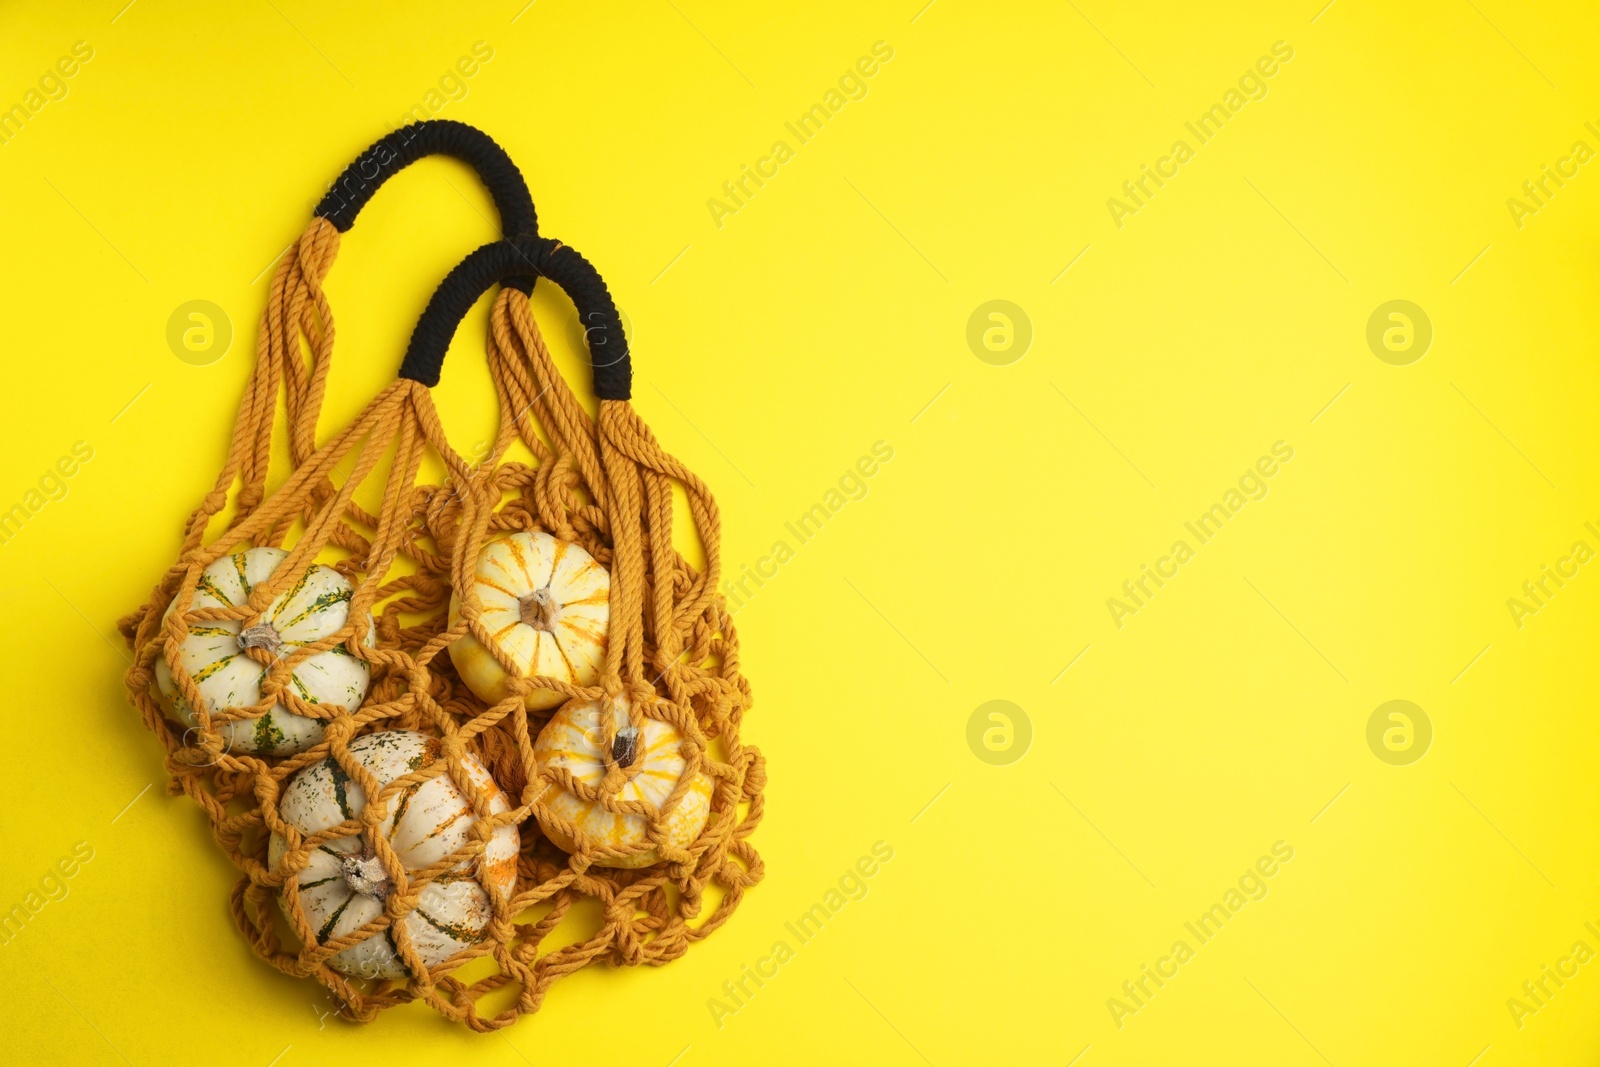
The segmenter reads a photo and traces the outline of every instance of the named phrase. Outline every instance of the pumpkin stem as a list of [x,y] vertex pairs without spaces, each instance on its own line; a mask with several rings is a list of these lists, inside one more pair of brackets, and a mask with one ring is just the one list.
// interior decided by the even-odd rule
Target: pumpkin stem
[[522,622],[537,630],[553,632],[559,608],[548,586],[520,597],[518,601]]
[[280,636],[274,628],[267,624],[263,623],[242,630],[236,640],[241,650],[253,648],[263,649],[277,656],[282,642]]
[[625,768],[631,766],[637,758],[639,729],[630,725],[617,730],[612,748],[612,759],[619,766]]
[[352,892],[385,900],[392,889],[392,884],[380,862],[371,848],[364,845],[361,852],[343,858],[343,875],[348,886]]

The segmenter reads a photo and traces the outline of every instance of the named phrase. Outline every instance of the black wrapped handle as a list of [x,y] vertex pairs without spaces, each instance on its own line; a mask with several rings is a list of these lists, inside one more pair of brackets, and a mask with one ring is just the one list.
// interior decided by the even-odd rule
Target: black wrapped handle
[[435,291],[414,330],[398,376],[432,387],[438,382],[444,356],[461,320],[481,295],[494,283],[531,275],[552,279],[572,300],[583,325],[590,356],[595,395],[601,399],[628,400],[631,394],[631,359],[618,312],[605,283],[593,266],[579,252],[550,238],[526,237],[492,243],[476,250],[455,267]]
[[[503,234],[508,238],[537,237],[537,215],[526,180],[507,154],[493,139],[477,128],[452,120],[427,120],[396,129],[372,145],[347,167],[319,203],[314,213],[330,221],[341,233],[350,231],[359,212],[387,180],[420,158],[432,155],[447,155],[462,160],[474,168],[490,192],[500,216]],[[525,276],[506,280],[525,293],[531,292],[533,278]]]

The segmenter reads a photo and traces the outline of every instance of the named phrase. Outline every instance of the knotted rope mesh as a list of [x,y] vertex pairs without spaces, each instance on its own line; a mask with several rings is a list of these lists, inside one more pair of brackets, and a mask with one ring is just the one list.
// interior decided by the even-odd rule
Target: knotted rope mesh
[[[404,377],[382,391],[352,423],[319,448],[314,441],[335,333],[322,282],[338,250],[339,231],[317,218],[277,268],[263,318],[257,356],[222,472],[186,525],[178,558],[143,606],[119,622],[135,653],[125,679],[131,700],[165,749],[170,793],[189,795],[208,815],[215,839],[242,874],[231,892],[232,915],[258,955],[285,973],[321,981],[349,1019],[368,1021],[384,1008],[414,1000],[477,1030],[501,1028],[538,1009],[551,983],[594,962],[665,964],[725,922],[764,869],[748,838],[761,819],[764,759],[739,736],[751,700],[732,619],[718,593],[720,517],[709,488],[661,447],[626,399],[602,399],[594,421],[559,375],[522,290],[505,288],[493,303],[487,349],[500,420],[489,458],[471,465],[449,445],[426,385]],[[588,687],[548,677],[522,677],[482,623],[472,570],[484,544],[496,537],[536,530],[582,548],[610,572],[609,623],[601,678]],[[538,763],[534,742],[551,713],[529,711],[525,694],[537,688],[627,711],[598,719],[596,751],[616,754],[620,732],[658,721],[676,730],[683,771],[664,804],[621,799],[634,769],[613,758],[594,784]],[[343,622],[300,644],[269,648],[242,639],[321,562],[349,581]],[[184,659],[185,640],[218,629],[240,635],[238,654],[260,666],[258,702],[218,707]],[[402,811],[433,780],[462,814],[448,828],[449,852],[409,867],[397,844]],[[382,908],[352,930],[313,923],[305,902],[328,855],[343,863],[349,885],[377,894]],[[277,758],[226,744],[228,723],[258,719],[276,707],[320,724],[320,740]],[[480,902],[482,921],[449,930],[455,953],[430,965],[412,932],[431,886]],[[371,673],[365,699],[351,707],[307,699],[297,671],[329,650],[361,660]],[[231,602],[199,605],[208,567],[263,546],[287,550],[278,567]],[[487,704],[462,683],[445,650],[471,632],[512,676],[506,698]],[[644,838],[624,847],[594,839],[548,803],[553,788],[613,814],[643,819]],[[338,811],[314,829],[285,815],[285,797],[297,775],[312,771],[337,784]],[[427,754],[382,779],[371,767],[372,737],[407,730],[427,737]],[[687,845],[668,834],[667,819],[699,775],[711,779],[709,816]],[[339,954],[382,937],[403,978],[371,978],[339,970]],[[696,568],[673,544],[673,486],[683,491],[706,567]],[[275,492],[265,493],[281,390],[293,473]],[[518,836],[514,884],[490,857],[510,827]],[[417,484],[426,454],[443,460],[443,484]],[[355,502],[366,482],[383,486],[375,515]],[[537,255],[541,269],[577,254],[552,244]],[[158,661],[171,674],[172,700],[155,685]],[[655,861],[630,870],[613,864],[649,853]],[[519,440],[534,462],[505,458]],[[454,590],[463,607],[452,624],[446,608]]]

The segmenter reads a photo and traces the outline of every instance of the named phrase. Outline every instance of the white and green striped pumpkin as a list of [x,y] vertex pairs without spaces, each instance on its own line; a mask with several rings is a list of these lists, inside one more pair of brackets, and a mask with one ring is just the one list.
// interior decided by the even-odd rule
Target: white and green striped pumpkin
[[[515,825],[497,827],[479,857],[463,861],[421,889],[417,907],[401,919],[415,949],[430,970],[458,952],[483,940],[494,910],[485,886],[507,901],[514,888],[520,839]],[[392,885],[365,832],[333,840],[311,851],[308,865],[295,875],[304,916],[321,944],[340,938],[384,914]],[[388,800],[385,816],[378,828],[408,872],[435,865],[467,844],[476,818],[469,802],[446,772],[412,785]],[[308,836],[359,816],[368,801],[361,786],[331,757],[296,774],[285,787],[278,810],[284,820]],[[365,735],[350,743],[349,754],[383,786],[440,760],[440,741],[417,732],[398,730]],[[402,978],[408,976],[391,927],[333,955],[327,962],[341,973],[370,978]],[[462,767],[473,784],[490,792],[489,813],[508,812],[509,802],[480,763],[466,756]],[[269,841],[269,868],[279,871],[288,845],[276,832]],[[287,913],[290,902],[279,898]]]
[[[353,587],[344,576],[327,566],[314,565],[266,608],[259,624],[244,631],[239,620],[197,621],[179,647],[182,665],[195,680],[212,717],[230,708],[245,708],[259,703],[266,668],[243,651],[250,645],[276,651],[279,657],[337,632],[346,625]],[[341,644],[308,657],[290,674],[290,685],[306,702],[355,709],[365,697],[369,683],[370,667]],[[296,753],[322,740],[323,722],[295,714],[277,703],[263,715],[218,724],[225,751],[278,756]],[[245,604],[253,588],[270,577],[289,553],[280,549],[256,547],[216,560],[203,571],[191,604],[194,609]],[[157,686],[168,707],[194,727],[200,719],[180,694],[165,658],[158,658],[154,667]],[[369,626],[365,644],[372,646],[374,634]]]

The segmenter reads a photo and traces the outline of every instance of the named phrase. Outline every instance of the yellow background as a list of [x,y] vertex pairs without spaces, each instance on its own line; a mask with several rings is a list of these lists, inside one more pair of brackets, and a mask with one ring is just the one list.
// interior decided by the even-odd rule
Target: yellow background
[[[1506,1002],[1600,925],[1595,640],[1600,566],[1592,562],[1519,630],[1505,602],[1599,524],[1600,163],[1590,163],[1519,229],[1505,203],[1600,123],[1599,18],[1583,5],[1454,0],[1212,4],[861,2],[770,6],[709,2],[333,5],[291,0],[224,5],[111,0],[0,12],[0,105],[15,102],[79,39],[95,56],[0,152],[5,229],[0,509],[16,503],[80,439],[95,456],[0,552],[7,759],[0,908],[11,908],[80,840],[95,856],[0,954],[8,1049],[24,1062],[237,1063],[693,1063],[1580,1064],[1600,1054],[1600,963],[1591,962],[1519,1028]],[[495,55],[439,113],[489,130],[526,170],[543,226],[595,262],[633,324],[637,405],[663,441],[719,492],[727,566],[754,563],[880,439],[895,456],[738,614],[757,702],[746,733],[770,757],[769,815],[756,837],[770,873],[725,929],[664,970],[588,970],[555,986],[541,1013],[498,1035],[477,1036],[413,1007],[358,1028],[329,1017],[319,986],[282,977],[250,956],[224,906],[232,875],[191,804],[165,796],[156,746],[124,699],[115,619],[141,601],[176,551],[180,524],[217,470],[251,358],[271,265],[340,167],[402,117],[477,40]],[[449,265],[496,233],[489,201],[464,166],[428,160],[393,181],[360,217],[329,280],[340,341],[325,428],[339,425],[392,376],[418,309]],[[1254,501],[1119,630],[1105,604],[1280,439],[1296,451]],[[879,40],[895,50],[867,87],[720,229],[706,205]],[[1295,57],[1120,230],[1105,206],[1279,40]],[[716,1024],[707,1005],[879,840],[895,858],[741,1010]],[[1119,1029],[1107,1005],[1279,840],[1295,851],[1252,902]],[[463,452],[493,429],[479,308],[455,344],[438,403]],[[1436,334],[1424,359],[1402,368],[1379,361],[1364,340],[1372,310],[1399,297],[1425,308]],[[195,367],[167,348],[168,315],[194,298],[223,306],[236,332],[225,359]],[[966,744],[968,716],[994,698],[1019,704],[1032,724],[1031,750],[1009,766],[981,762]],[[1423,707],[1435,736],[1420,762],[1392,767],[1367,748],[1367,718],[1392,698]],[[1023,359],[995,367],[967,348],[967,318],[991,298],[1023,307],[1035,334]],[[539,312],[576,381],[572,310],[543,288]]]

